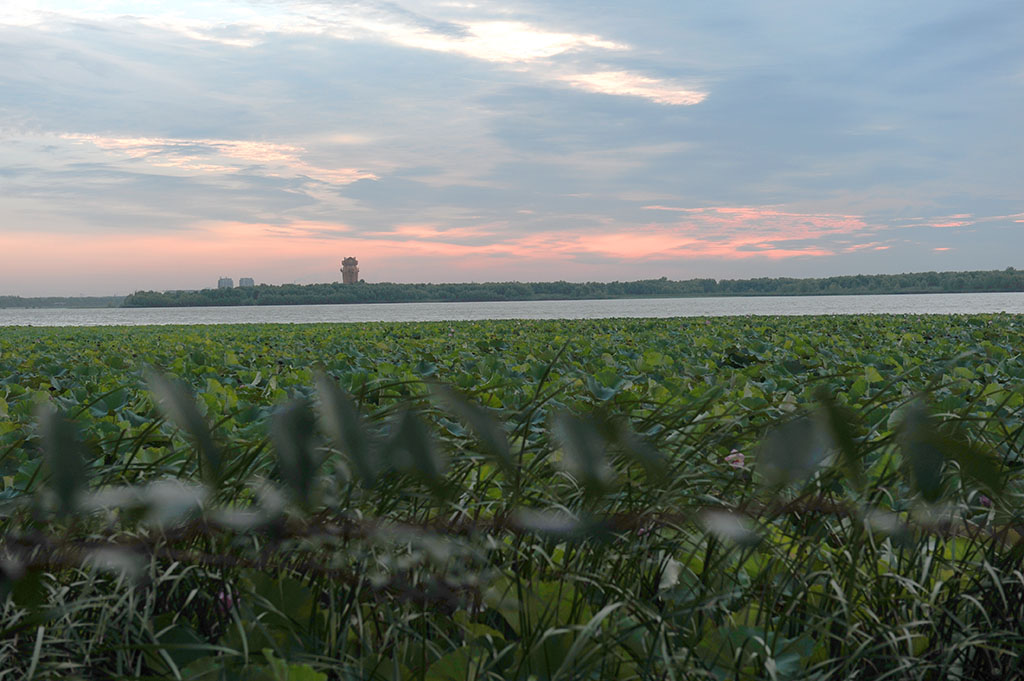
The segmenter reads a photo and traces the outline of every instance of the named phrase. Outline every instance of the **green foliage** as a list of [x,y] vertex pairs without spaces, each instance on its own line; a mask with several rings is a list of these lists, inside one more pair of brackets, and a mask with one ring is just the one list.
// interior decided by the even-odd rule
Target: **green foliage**
[[314,435],[315,421],[310,406],[303,400],[297,399],[279,408],[274,415],[271,428],[272,438],[277,456],[278,469],[280,478],[296,503],[307,509],[312,503],[311,496],[315,479],[319,465],[318,456],[314,449]]
[[18,296],[6,296],[0,295],[0,309],[5,308],[70,308],[74,309],[87,308],[107,308],[120,307],[125,299],[125,296],[88,296],[66,297],[32,297],[26,298]]
[[1024,673],[1024,539],[1021,535],[1024,374],[1019,316],[886,316],[214,327],[57,329],[11,328],[0,330],[0,677],[243,679],[666,679],[1014,678]]
[[361,283],[352,286],[338,283],[300,285],[292,284],[192,291],[138,291],[124,298],[123,307],[156,307],[421,302],[447,302],[555,300],[650,297],[683,297],[777,295],[812,295],[1024,291],[1024,271],[1009,268],[1005,270],[957,272],[932,272],[891,275],[859,275],[822,278],[763,278],[740,280],[697,279],[676,281],[665,278],[627,282],[506,282],[437,284]]
[[193,400],[181,386],[165,378],[157,372],[149,371],[147,375],[150,388],[166,414],[192,438],[204,464],[202,474],[204,481],[212,486],[218,486],[222,474],[221,455],[213,440],[207,424],[199,412]]
[[58,510],[61,515],[68,515],[77,510],[79,499],[87,482],[85,465],[74,424],[51,408],[44,406],[39,409],[38,418],[44,456],[50,476],[50,485],[55,495]]

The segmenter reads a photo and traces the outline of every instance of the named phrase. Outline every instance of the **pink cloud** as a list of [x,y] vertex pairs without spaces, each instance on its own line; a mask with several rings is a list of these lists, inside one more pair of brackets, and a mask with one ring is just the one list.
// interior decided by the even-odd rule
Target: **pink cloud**
[[[0,281],[11,291],[34,279],[56,286],[61,277],[74,282],[88,263],[88,272],[117,272],[118,290],[144,288],[194,288],[214,285],[217,276],[253,276],[266,283],[335,281],[342,256],[355,255],[366,265],[367,280],[431,281],[558,278],[569,272],[630,272],[629,267],[672,267],[686,260],[771,260],[831,256],[843,250],[887,249],[876,241],[843,248],[832,239],[873,229],[857,216],[787,212],[770,207],[719,207],[679,210],[679,219],[669,224],[618,225],[608,220],[587,228],[529,233],[516,232],[508,223],[488,223],[443,229],[443,225],[431,223],[402,223],[389,232],[361,232],[349,225],[330,221],[297,220],[281,224],[222,221],[199,223],[188,229],[145,234],[74,234],[43,239],[29,230],[0,235],[0,252],[18,254],[0,275]],[[61,290],[82,290],[63,285]]]
[[670,211],[680,213],[680,220],[675,227],[698,236],[702,240],[720,240],[732,243],[736,247],[758,242],[780,242],[800,240],[812,240],[830,236],[868,232],[874,228],[861,216],[833,213],[804,213],[780,210],[774,207],[744,206],[734,207],[683,208],[660,205],[644,206],[646,210]]
[[455,227],[444,229],[435,224],[424,223],[426,224],[405,224],[397,225],[392,231],[384,232],[364,232],[362,236],[385,238],[399,236],[408,239],[418,239],[437,240],[491,237],[496,235],[494,229],[486,225]]
[[864,250],[885,250],[891,247],[888,245],[881,245],[881,242],[871,242],[849,246],[843,249],[843,252],[854,252]]
[[831,255],[833,250],[827,246],[790,243],[863,230],[867,225],[856,216],[800,214],[748,207],[695,209],[675,224],[655,224],[555,231],[529,234],[510,232],[508,224],[490,224],[443,229],[436,224],[401,224],[390,232],[362,233],[343,223],[298,220],[280,224],[221,221],[200,223],[189,229],[151,234],[97,234],[42,241],[32,232],[4,234],[5,251],[19,253],[18,261],[31,268],[66,257],[69,262],[87,259],[123,263],[125,258],[150,265],[178,262],[201,263],[241,262],[289,257],[313,257],[328,252],[360,252],[368,257],[410,255],[453,257],[484,256],[560,260],[580,255],[595,255],[623,261],[708,257],[726,259],[771,258]]
[[[359,248],[370,253],[412,252],[443,257],[500,256],[538,260],[562,260],[588,255],[623,261],[660,260],[687,258],[742,259],[832,255],[835,251],[823,245],[791,243],[795,241],[811,241],[832,235],[859,232],[869,228],[859,216],[796,213],[756,207],[688,209],[659,208],[682,212],[681,220],[673,225],[653,224],[500,236],[508,227],[501,225],[441,230],[432,225],[407,225],[390,232],[376,232],[359,241]],[[488,243],[464,244],[453,241],[466,236],[491,238]]]

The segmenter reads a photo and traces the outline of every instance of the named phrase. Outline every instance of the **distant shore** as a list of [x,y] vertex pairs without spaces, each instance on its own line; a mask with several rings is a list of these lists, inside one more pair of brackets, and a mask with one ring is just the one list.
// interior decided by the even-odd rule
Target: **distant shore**
[[0,308],[27,308],[46,309],[51,308],[74,309],[118,308],[122,306],[126,296],[108,296],[40,297],[0,296]]
[[702,278],[686,280],[653,279],[628,282],[517,282],[418,284],[385,283],[278,285],[166,292],[137,292],[125,298],[124,307],[162,307],[398,303],[423,302],[438,303],[645,298],[755,296],[858,295],[940,293],[1024,292],[1024,272],[1011,267],[1004,270],[957,272],[932,272],[885,275],[856,275],[821,278],[764,278],[729,280]]
[[765,278],[722,280],[709,279],[671,280],[665,278],[627,282],[517,282],[418,284],[388,283],[270,285],[189,291],[139,291],[128,296],[23,298],[14,296],[0,296],[0,308],[70,308],[234,306],[438,302],[478,302],[693,297],[872,295],[889,294],[1024,292],[1024,272],[1011,267],[1001,270],[839,276],[823,278]]

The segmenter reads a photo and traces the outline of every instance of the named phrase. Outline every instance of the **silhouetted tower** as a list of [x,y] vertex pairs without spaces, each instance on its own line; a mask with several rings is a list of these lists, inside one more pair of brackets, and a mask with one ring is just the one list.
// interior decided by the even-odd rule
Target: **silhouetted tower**
[[359,273],[358,262],[355,257],[347,257],[343,260],[341,270],[344,284],[354,284],[359,282]]

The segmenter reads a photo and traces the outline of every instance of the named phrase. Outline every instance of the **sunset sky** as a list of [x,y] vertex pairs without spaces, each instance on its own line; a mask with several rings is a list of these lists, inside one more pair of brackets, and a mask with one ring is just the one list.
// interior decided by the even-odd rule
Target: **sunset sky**
[[158,1],[0,0],[0,295],[98,295],[214,286],[219,275],[268,283],[340,281],[340,259],[356,255],[366,281],[629,280],[647,278],[797,276],[1024,267],[1024,2],[1011,1],[713,2],[578,0]]

